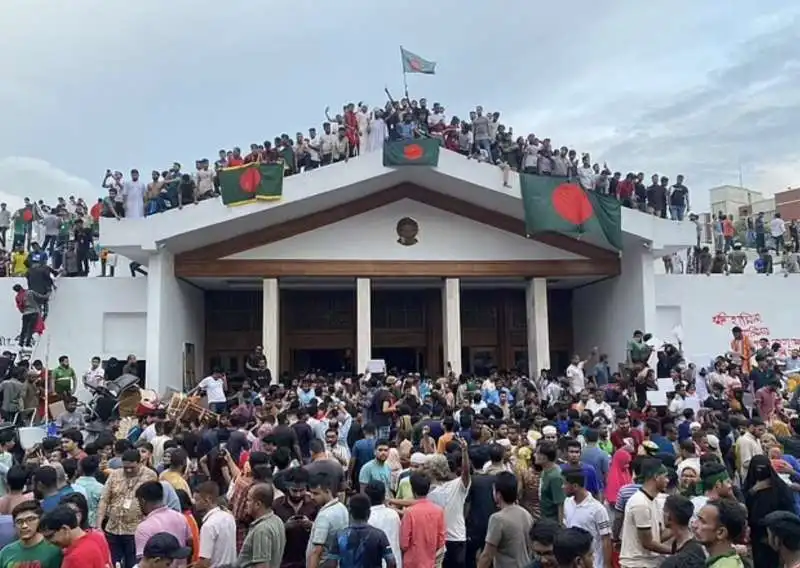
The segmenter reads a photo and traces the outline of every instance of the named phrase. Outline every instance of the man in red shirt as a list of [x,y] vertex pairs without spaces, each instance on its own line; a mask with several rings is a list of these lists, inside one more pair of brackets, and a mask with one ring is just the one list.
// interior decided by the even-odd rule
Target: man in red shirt
[[445,533],[444,510],[426,498],[430,489],[430,479],[425,475],[418,472],[412,472],[410,476],[410,483],[413,495],[416,501],[406,509],[401,521],[400,534],[400,547],[403,553],[403,563],[406,568],[426,568],[435,565],[438,551],[445,547]]
[[233,153],[227,161],[227,167],[235,167],[240,166],[244,164],[244,160],[241,155],[241,149],[237,147],[233,148]]
[[617,414],[617,427],[611,435],[610,439],[615,449],[619,449],[625,446],[630,446],[633,450],[635,456],[639,446],[643,440],[643,434],[640,430],[631,428],[630,417],[626,414]]
[[619,182],[617,186],[617,195],[623,206],[631,208],[633,207],[632,199],[635,188],[635,177],[633,173],[628,173],[625,179]]
[[111,568],[112,564],[110,550],[104,536],[101,532],[91,530],[85,531],[80,528],[76,513],[67,505],[61,505],[45,514],[40,521],[39,529],[45,539],[63,550],[63,559],[61,568]]

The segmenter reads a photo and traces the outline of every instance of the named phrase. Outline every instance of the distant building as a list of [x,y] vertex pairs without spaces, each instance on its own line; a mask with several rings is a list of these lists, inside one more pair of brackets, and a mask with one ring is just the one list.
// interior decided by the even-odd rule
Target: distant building
[[709,189],[709,199],[711,206],[711,213],[716,216],[720,211],[726,215],[733,215],[736,220],[745,218],[754,214],[763,213],[768,216],[773,215],[776,209],[776,198],[766,197],[760,192],[737,186],[729,185],[724,185]]
[[776,210],[781,213],[782,217],[787,220],[800,219],[800,187],[796,188],[790,188],[785,191],[781,192],[775,194],[775,198]]

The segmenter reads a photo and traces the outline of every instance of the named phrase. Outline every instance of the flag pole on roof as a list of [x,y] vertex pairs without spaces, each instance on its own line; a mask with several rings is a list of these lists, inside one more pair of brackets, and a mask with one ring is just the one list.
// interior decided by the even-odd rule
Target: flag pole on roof
[[412,73],[427,74],[431,75],[435,74],[436,62],[424,59],[416,54],[405,49],[400,45],[401,55],[401,60],[403,68],[403,75],[405,95],[408,99],[407,74]]

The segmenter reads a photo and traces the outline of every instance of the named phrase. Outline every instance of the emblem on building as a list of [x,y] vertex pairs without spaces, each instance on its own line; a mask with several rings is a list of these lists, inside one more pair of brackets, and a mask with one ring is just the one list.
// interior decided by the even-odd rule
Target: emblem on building
[[404,217],[398,221],[396,229],[398,238],[397,242],[404,246],[412,246],[418,242],[417,236],[419,231],[418,223],[413,219],[409,217]]

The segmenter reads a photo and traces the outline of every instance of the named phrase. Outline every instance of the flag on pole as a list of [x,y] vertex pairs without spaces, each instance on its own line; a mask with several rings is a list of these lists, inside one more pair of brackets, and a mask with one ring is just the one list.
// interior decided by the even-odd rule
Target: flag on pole
[[406,50],[401,45],[401,55],[403,66],[403,73],[435,74],[436,62],[424,59],[414,53]]

